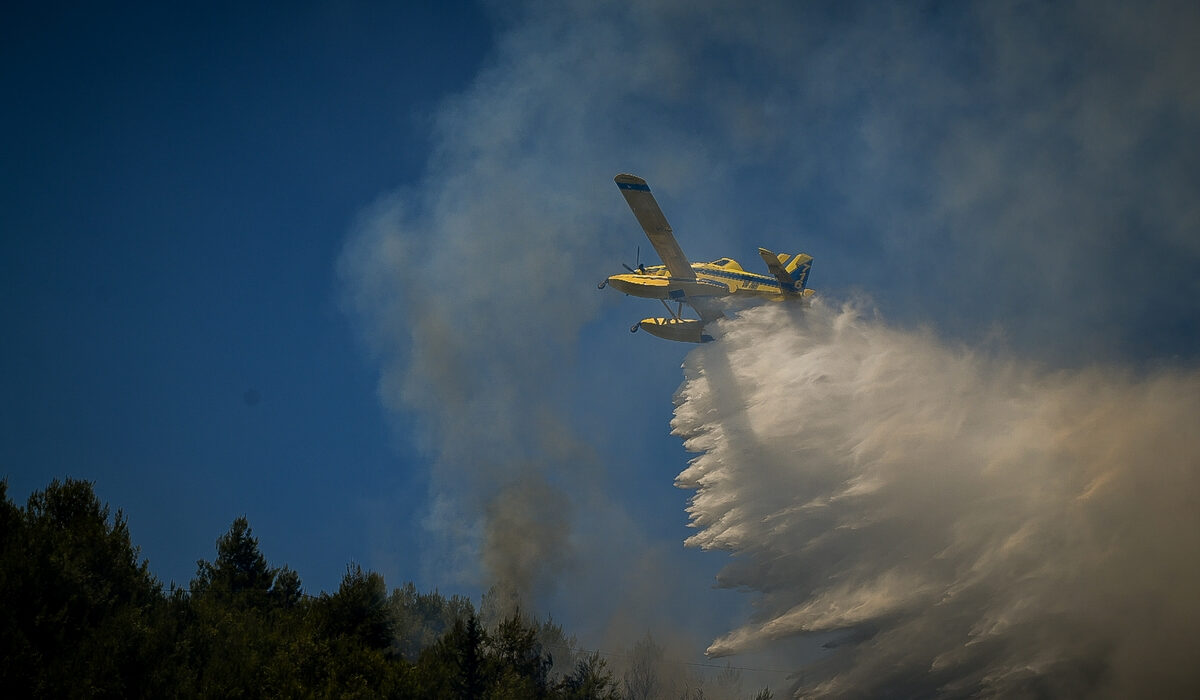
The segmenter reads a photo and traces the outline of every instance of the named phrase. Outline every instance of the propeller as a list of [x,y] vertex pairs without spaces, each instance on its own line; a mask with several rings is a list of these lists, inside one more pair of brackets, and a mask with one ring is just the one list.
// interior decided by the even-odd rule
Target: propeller
[[644,273],[644,269],[640,262],[640,244],[637,248],[636,259],[636,269],[631,267],[624,263],[621,264],[625,269],[631,273]]
[[[636,267],[630,267],[627,263],[622,263],[622,267],[631,273],[638,274],[646,274],[645,268],[640,261],[640,244],[637,248],[635,261],[636,263]],[[600,282],[597,286],[598,289],[604,289],[607,284],[607,280]]]

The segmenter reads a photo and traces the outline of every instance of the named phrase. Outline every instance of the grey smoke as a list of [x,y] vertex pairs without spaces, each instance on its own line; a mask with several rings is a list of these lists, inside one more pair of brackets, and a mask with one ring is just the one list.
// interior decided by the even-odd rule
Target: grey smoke
[[[631,343],[625,329],[643,311],[593,288],[642,242],[610,179],[616,172],[633,171],[649,179],[688,254],[702,260],[731,254],[748,263],[757,245],[815,255],[813,287],[835,295],[855,285],[870,292],[897,326],[931,328],[925,335],[894,329],[898,343],[927,344],[967,381],[1010,388],[990,375],[1006,372],[1042,391],[1057,367],[1078,384],[1102,362],[1118,387],[1142,386],[1130,373],[1194,358],[1200,345],[1200,204],[1200,96],[1193,73],[1200,62],[1200,10],[1188,3],[929,4],[672,1],[634,3],[583,1],[496,6],[496,48],[472,84],[433,114],[430,162],[408,185],[364,212],[342,257],[346,299],[380,366],[380,397],[430,464],[428,509],[422,516],[426,580],[502,586],[537,594],[589,585],[595,605],[639,621],[708,586],[672,565],[635,591],[604,584],[597,572],[635,570],[665,545],[624,507],[635,496],[614,475],[646,445],[612,447],[599,441],[661,417],[652,410],[670,392],[668,350]],[[932,573],[899,569],[879,578],[851,610],[826,610],[830,624],[900,603],[888,591],[923,589]],[[624,377],[641,372],[646,401],[616,416],[591,406],[589,376]],[[970,365],[946,348],[982,339],[1014,359]],[[791,526],[787,508],[821,511],[822,503],[783,504],[792,493],[759,493],[779,528]],[[793,630],[783,621],[765,631],[750,625],[719,643],[729,649]],[[937,489],[970,497],[980,482],[943,477]],[[1005,401],[973,410],[977,423],[1022,398],[1001,393]],[[905,437],[902,450],[930,453],[928,435]],[[822,493],[829,475],[808,474],[796,485]],[[718,529],[706,546],[725,546],[738,532]],[[878,437],[863,442],[861,460],[885,443]],[[908,401],[888,392],[897,422]],[[512,517],[523,502],[539,505],[526,519]],[[865,474],[854,488],[870,491],[879,475]],[[1018,450],[1021,443],[1002,435],[997,449]],[[1066,388],[1050,392],[1076,410]],[[967,462],[983,448],[960,445]],[[736,582],[741,557],[725,577]],[[791,575],[782,556],[776,576]],[[671,617],[690,624],[696,611]],[[894,543],[884,531],[876,549]]]

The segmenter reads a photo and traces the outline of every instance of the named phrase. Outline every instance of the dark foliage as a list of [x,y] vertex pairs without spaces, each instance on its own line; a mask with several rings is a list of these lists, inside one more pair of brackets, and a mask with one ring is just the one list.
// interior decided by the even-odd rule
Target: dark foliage
[[9,696],[71,697],[76,695],[121,697],[151,693],[160,676],[152,661],[156,639],[152,627],[162,600],[161,589],[131,543],[123,515],[119,512],[110,519],[108,509],[96,500],[90,482],[54,480],[46,490],[34,493],[23,510],[8,501],[6,482],[0,488],[0,593],[0,659],[0,684]]
[[99,502],[89,482],[66,480],[33,494],[24,509],[9,502],[6,482],[0,482],[0,614],[0,686],[8,697],[266,697],[523,698],[615,698],[616,683],[598,656],[580,661],[569,675],[554,676],[552,655],[543,649],[543,640],[569,647],[560,627],[548,622],[540,625],[515,611],[490,630],[484,628],[469,599],[418,593],[411,583],[388,594],[382,576],[350,565],[336,593],[307,597],[295,570],[270,567],[245,517],[238,518],[217,541],[215,560],[198,562],[196,576],[188,588],[163,589],[131,542],[124,517]]
[[[131,542],[124,516],[99,502],[89,481],[55,481],[20,508],[8,500],[7,483],[0,480],[0,607],[0,689],[5,697],[86,698],[310,698],[521,699],[608,700],[661,697],[666,689],[658,673],[664,651],[648,636],[632,648],[620,685],[598,653],[582,654],[557,623],[526,618],[510,599],[491,593],[483,597],[479,612],[467,598],[418,592],[411,582],[388,593],[382,575],[349,565],[336,593],[306,596],[298,573],[287,567],[271,568],[244,516],[216,541],[216,559],[197,561],[197,574],[188,587],[163,589]],[[684,691],[688,697],[703,697],[699,686]]]

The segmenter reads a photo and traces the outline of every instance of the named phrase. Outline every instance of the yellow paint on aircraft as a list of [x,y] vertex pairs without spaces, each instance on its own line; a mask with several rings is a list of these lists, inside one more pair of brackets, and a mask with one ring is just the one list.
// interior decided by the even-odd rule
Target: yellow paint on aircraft
[[608,286],[629,295],[689,305],[699,313],[700,319],[685,319],[667,306],[672,318],[647,318],[634,325],[631,330],[644,329],[658,337],[687,342],[704,342],[713,338],[704,332],[705,324],[723,316],[722,310],[711,302],[713,298],[729,296],[763,298],[775,301],[804,301],[813,295],[813,290],[807,288],[807,277],[813,258],[803,253],[793,256],[774,253],[761,247],[758,251],[772,275],[747,272],[738,262],[728,257],[705,263],[689,263],[674,237],[672,230],[645,181],[637,176],[621,173],[614,180],[664,264],[650,267],[640,265],[629,273],[613,275],[600,284],[601,288]]

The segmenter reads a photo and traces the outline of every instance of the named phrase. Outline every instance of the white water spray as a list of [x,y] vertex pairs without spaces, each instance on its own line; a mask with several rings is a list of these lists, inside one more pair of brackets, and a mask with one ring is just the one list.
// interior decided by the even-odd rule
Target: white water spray
[[735,553],[719,583],[756,592],[755,619],[712,642],[710,655],[734,654],[797,635],[846,631],[840,647],[802,677],[799,689],[816,696],[1096,695],[1118,697],[1151,694],[1194,697],[1200,690],[1192,640],[1200,613],[1200,372],[1173,370],[1143,376],[1109,367],[1051,373],[945,345],[931,334],[893,329],[852,309],[817,306],[801,312],[777,304],[753,309],[724,324],[724,338],[689,355],[672,426],[697,456],[676,483],[695,492],[689,511],[697,532],[687,544]]

